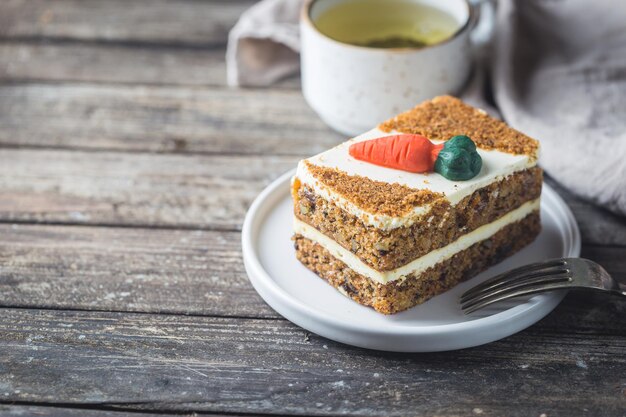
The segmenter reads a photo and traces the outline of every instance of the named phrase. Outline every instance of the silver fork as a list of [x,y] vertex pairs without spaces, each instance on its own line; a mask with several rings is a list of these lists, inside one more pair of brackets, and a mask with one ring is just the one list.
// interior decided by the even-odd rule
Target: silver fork
[[603,267],[592,261],[580,258],[560,258],[531,264],[514,269],[496,276],[470,289],[461,296],[461,307],[464,313],[468,314],[494,303],[520,296],[560,289],[583,289],[598,290],[626,297],[626,285],[619,283],[608,274]]

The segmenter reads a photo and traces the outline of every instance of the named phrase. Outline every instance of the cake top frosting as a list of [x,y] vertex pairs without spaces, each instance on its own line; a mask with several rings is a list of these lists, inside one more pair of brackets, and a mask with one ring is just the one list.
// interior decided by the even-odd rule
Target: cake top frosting
[[384,132],[392,132],[409,133],[422,135],[432,140],[444,141],[456,135],[467,135],[475,142],[478,148],[489,150],[496,150],[512,154],[527,155],[533,158],[538,158],[539,142],[510,127],[505,123],[490,116],[485,111],[473,107],[454,97],[448,96],[440,96],[428,101],[424,102],[411,109],[380,124],[379,129]]

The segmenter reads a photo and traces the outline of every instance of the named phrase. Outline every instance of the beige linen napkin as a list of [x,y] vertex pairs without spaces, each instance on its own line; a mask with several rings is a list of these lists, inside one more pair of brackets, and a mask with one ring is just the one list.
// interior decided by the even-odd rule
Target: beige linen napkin
[[[626,3],[612,0],[562,0],[556,1],[534,0],[499,0],[496,27],[490,61],[491,71],[478,71],[462,97],[472,104],[487,107],[483,85],[487,72],[492,74],[495,100],[503,119],[517,129],[539,139],[542,144],[541,166],[554,178],[575,193],[618,213],[626,216]],[[283,77],[297,72],[299,45],[298,22],[301,0],[263,0],[243,14],[230,34],[227,55],[228,80],[231,86],[266,86]]]
[[299,69],[299,17],[302,4],[302,0],[263,0],[258,3],[242,14],[239,20],[229,33],[226,58],[228,84],[232,86],[267,86],[288,75],[296,73]]
[[522,1],[501,1],[498,14],[493,65],[493,74],[495,98],[504,119],[514,127],[542,141],[541,163],[548,173],[572,191],[622,215],[626,214],[626,2],[610,0],[568,0],[554,1],[526,0]]

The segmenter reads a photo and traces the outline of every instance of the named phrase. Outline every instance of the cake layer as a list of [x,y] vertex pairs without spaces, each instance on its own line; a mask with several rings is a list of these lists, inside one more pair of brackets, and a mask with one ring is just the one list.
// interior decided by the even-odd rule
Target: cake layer
[[542,172],[540,168],[534,167],[510,175],[496,182],[475,191],[454,205],[442,198],[432,204],[411,226],[385,230],[374,227],[318,194],[307,185],[300,184],[295,180],[293,186],[293,193],[295,212],[297,218],[314,227],[360,259],[366,265],[378,271],[391,271],[427,254],[432,251],[447,246],[462,236],[498,219],[527,202],[539,198],[541,192]]
[[492,265],[499,262],[532,242],[539,233],[541,228],[538,210],[534,211],[523,218],[504,227],[491,236],[475,243],[446,259],[442,259],[421,272],[409,274],[402,279],[383,284],[372,280],[351,268],[342,260],[332,255],[327,249],[298,233],[294,237],[297,258],[307,267],[340,291],[360,304],[372,307],[377,311],[384,314],[393,314],[410,308],[448,290],[462,281],[470,278]]
[[487,239],[508,225],[522,219],[531,213],[539,211],[539,199],[526,203],[496,220],[462,236],[450,244],[430,252],[400,267],[386,271],[379,271],[362,262],[357,256],[344,248],[335,241],[320,232],[313,227],[297,219],[294,219],[294,232],[303,236],[319,244],[327,250],[335,257],[341,260],[358,273],[376,282],[384,284],[401,279],[411,274],[419,274],[437,263],[452,257],[457,253],[480,241]]

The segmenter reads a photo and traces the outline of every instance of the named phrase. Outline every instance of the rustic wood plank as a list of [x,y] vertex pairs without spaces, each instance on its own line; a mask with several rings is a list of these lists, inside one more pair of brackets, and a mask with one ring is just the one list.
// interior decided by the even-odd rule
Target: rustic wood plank
[[[29,225],[5,225],[0,225],[0,307],[47,308],[140,312],[262,318],[279,318],[277,314],[263,302],[249,283],[243,265],[240,247],[240,234],[235,232],[142,229]],[[582,256],[599,262],[617,279],[626,282],[626,247],[609,247],[585,246]]]
[[37,84],[3,86],[0,90],[0,144],[14,146],[34,146],[153,151],[162,152],[312,155],[342,142],[342,136],[330,130],[306,104],[299,91],[279,90],[250,90],[140,86],[46,85]]
[[[479,409],[486,415],[528,416],[541,414],[571,416],[585,409],[590,416],[614,416],[623,410],[626,367],[626,333],[622,324],[613,336],[598,331],[582,334],[546,331],[538,326],[506,339],[486,346],[456,352],[418,355],[384,353],[355,349],[312,335],[285,321],[252,320],[149,315],[1,309],[0,316],[0,393],[6,401],[44,402],[52,400],[68,404],[93,404],[152,410],[334,415],[467,415]],[[601,308],[602,319],[619,321],[624,311],[611,311]]]
[[[0,44],[0,80],[7,83],[52,81],[67,82],[144,84],[198,86],[226,86],[225,50],[221,48],[204,49],[176,47],[147,48],[140,46],[97,44],[11,42]],[[272,88],[287,88],[300,89],[299,78],[295,76],[278,82]]]
[[175,47],[150,48],[114,45],[27,43],[0,43],[0,80],[5,82],[46,81],[71,81],[101,83],[178,84],[185,85],[226,85],[226,68],[224,60],[225,50],[221,48],[203,50]]
[[154,225],[216,229],[236,229],[240,227],[249,204],[267,184],[294,166],[298,158],[290,157],[192,156],[112,153],[95,153],[43,150],[0,149],[0,220],[7,221],[150,226]]
[[0,306],[120,311],[275,318],[279,316],[261,300],[249,282],[243,266],[239,233],[230,232],[110,228],[37,226],[27,225],[0,225]]
[[[102,409],[80,408],[78,407],[70,408],[62,406],[42,406],[26,405],[4,404],[0,404],[0,414],[4,417],[22,417],[26,416],[49,417],[74,417],[78,416],[87,417],[155,417],[170,416],[173,414],[167,413],[141,413],[134,411],[118,411]],[[176,414],[178,415],[191,417],[195,415],[200,415],[209,417],[216,415],[206,414],[196,414],[191,412],[189,413]]]
[[0,16],[0,39],[54,39],[111,42],[207,46],[225,43],[228,32],[243,11],[254,4],[254,0],[220,0],[206,1],[184,0],[110,0],[106,1],[90,0],[3,0]]

